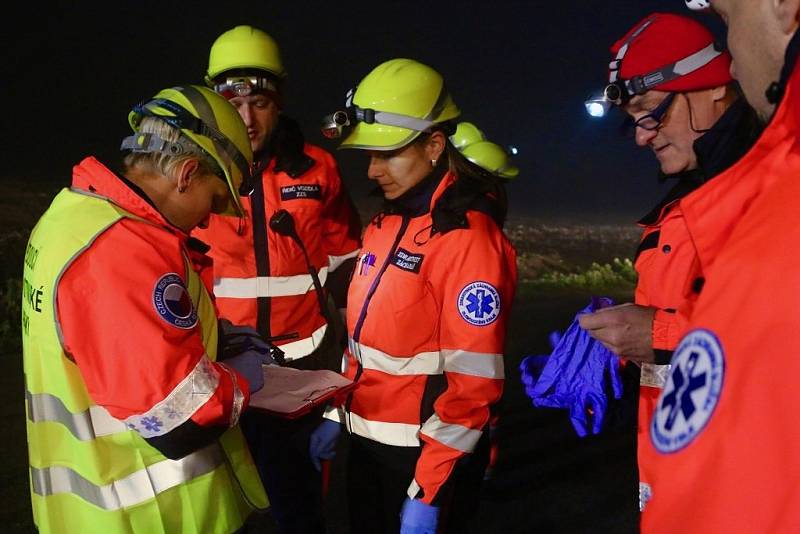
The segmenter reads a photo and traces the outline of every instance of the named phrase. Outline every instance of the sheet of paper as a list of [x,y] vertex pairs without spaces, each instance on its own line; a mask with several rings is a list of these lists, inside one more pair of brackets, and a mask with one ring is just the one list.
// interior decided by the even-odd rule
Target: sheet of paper
[[300,370],[272,365],[263,367],[264,381],[264,388],[251,395],[250,406],[281,414],[292,414],[310,407],[323,399],[331,396],[337,391],[352,385],[352,381],[335,372],[327,370]]

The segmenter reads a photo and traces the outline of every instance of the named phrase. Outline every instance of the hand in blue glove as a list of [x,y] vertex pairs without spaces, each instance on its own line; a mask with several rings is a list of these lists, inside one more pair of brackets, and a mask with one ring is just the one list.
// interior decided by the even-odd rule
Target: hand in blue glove
[[435,534],[438,522],[439,507],[426,504],[419,500],[406,497],[401,510],[401,517],[400,534]]
[[267,365],[274,364],[274,361],[269,354],[265,354],[255,350],[248,350],[235,356],[230,357],[224,360],[223,363],[234,369],[248,381],[250,393],[254,393],[263,388],[264,382],[262,366]]
[[321,471],[321,460],[328,460],[334,458],[336,454],[336,445],[341,432],[341,424],[328,419],[323,419],[322,423],[311,433],[309,444],[309,453],[312,463],[317,471]]
[[273,354],[275,346],[264,340],[258,332],[253,328],[247,325],[235,325],[226,319],[220,319],[218,323],[220,331],[220,350],[221,360],[225,360],[248,351],[256,351],[269,356],[269,361],[264,362],[265,365],[272,365],[276,364]]
[[537,407],[569,408],[571,423],[580,437],[588,435],[591,418],[591,431],[596,434],[600,431],[608,402],[606,391],[606,373],[608,373],[614,396],[618,399],[622,394],[622,385],[619,373],[619,359],[578,325],[578,316],[613,304],[610,299],[594,297],[588,307],[580,311],[549,357],[533,356],[522,361],[521,369],[527,393]]

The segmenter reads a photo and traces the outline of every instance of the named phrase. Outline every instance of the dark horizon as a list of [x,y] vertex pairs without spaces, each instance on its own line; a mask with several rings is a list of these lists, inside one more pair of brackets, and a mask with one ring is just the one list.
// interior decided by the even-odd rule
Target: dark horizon
[[[285,113],[299,121],[309,141],[334,153],[354,200],[363,206],[371,184],[366,177],[366,155],[337,149],[317,131],[320,117],[342,105],[346,91],[384,59],[410,56],[441,71],[464,119],[476,123],[493,142],[518,147],[519,178],[509,183],[510,219],[623,223],[633,223],[667,192],[669,184],[658,184],[656,158],[617,133],[621,115],[613,114],[603,122],[589,118],[583,110],[583,100],[604,85],[610,45],[640,19],[655,10],[689,14],[680,0],[620,0],[608,3],[460,2],[461,11],[433,3],[349,3],[309,2],[265,6],[263,2],[238,2],[235,9],[223,10],[219,4],[175,4],[146,1],[112,7],[97,2],[56,2],[28,7],[2,39],[10,62],[9,125],[5,129],[6,162],[0,175],[3,181],[68,185],[71,166],[90,154],[113,166],[118,161],[118,141],[128,133],[126,115],[131,106],[166,86],[202,82],[209,48],[217,35],[238,24],[250,24],[268,32],[278,41],[288,73]],[[698,15],[718,33],[720,25],[713,17]]]

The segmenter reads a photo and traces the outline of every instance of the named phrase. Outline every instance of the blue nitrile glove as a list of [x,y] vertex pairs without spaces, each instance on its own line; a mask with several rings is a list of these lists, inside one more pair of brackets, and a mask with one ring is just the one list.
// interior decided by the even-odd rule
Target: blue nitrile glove
[[220,329],[220,360],[227,360],[227,359],[251,350],[256,351],[268,356],[268,360],[263,362],[266,365],[272,365],[276,364],[273,354],[275,346],[264,340],[258,332],[252,327],[245,325],[235,325],[226,319],[220,319],[218,324]]
[[274,361],[269,354],[264,354],[256,350],[248,350],[237,355],[225,359],[223,363],[234,369],[248,381],[250,394],[256,392],[263,388],[264,384],[262,366],[267,365],[274,364]]
[[401,510],[401,517],[400,534],[435,534],[438,522],[439,507],[426,504],[419,500],[406,497]]
[[[580,327],[577,316],[546,361],[539,357],[523,360],[523,381],[526,385],[526,392],[536,407],[566,408],[570,410],[570,419],[578,435],[584,438],[588,433],[590,415],[592,433],[598,433],[601,429],[608,401],[605,391],[607,371],[615,398],[620,398],[622,394],[622,383],[619,374],[619,359]],[[613,304],[610,299],[593,297],[591,303],[577,314],[589,313]],[[537,378],[535,376],[538,367],[542,367]]]
[[[525,386],[526,394],[532,397],[534,388],[550,356],[548,353],[544,355],[529,355],[522,359],[519,367],[522,381]],[[563,334],[558,331],[554,331],[549,334],[548,339],[552,351],[557,346]]]
[[336,445],[341,432],[341,424],[328,419],[323,419],[320,425],[311,433],[309,444],[309,453],[312,463],[317,470],[321,472],[321,460],[328,460],[334,458],[336,453]]

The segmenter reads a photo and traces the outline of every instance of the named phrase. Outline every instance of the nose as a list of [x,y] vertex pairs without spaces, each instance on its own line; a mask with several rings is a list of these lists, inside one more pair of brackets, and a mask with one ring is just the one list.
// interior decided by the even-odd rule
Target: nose
[[374,156],[370,156],[370,160],[367,172],[368,178],[372,180],[377,180],[383,173],[383,169],[382,160]]
[[635,141],[638,146],[642,147],[646,146],[655,138],[658,133],[656,130],[647,130],[640,127],[635,127]]
[[249,127],[253,124],[253,115],[249,104],[244,104],[239,106],[238,110],[241,117],[246,126]]

